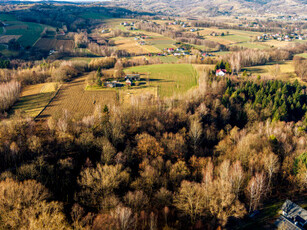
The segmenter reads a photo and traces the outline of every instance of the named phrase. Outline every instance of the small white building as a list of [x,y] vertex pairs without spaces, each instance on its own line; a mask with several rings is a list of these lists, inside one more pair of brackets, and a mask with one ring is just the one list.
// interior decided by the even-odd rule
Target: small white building
[[218,76],[222,77],[226,75],[227,71],[224,69],[220,69],[216,70],[216,76]]

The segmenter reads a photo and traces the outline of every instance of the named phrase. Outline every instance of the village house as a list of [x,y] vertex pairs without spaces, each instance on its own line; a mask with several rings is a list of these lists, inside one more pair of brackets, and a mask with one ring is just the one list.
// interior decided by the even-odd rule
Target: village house
[[139,81],[140,79],[140,74],[127,74],[125,77],[126,82],[127,80],[134,81]]
[[304,209],[298,205],[289,200],[286,200],[284,204],[282,205],[281,210],[282,212],[280,216],[275,223],[278,229],[297,230],[302,230],[307,229],[307,210]]
[[131,86],[135,84],[129,79],[128,79],[125,81],[126,85]]
[[113,82],[108,81],[106,82],[104,82],[104,86],[110,88],[121,87],[122,85],[122,84],[116,81],[111,81]]
[[109,33],[110,32],[109,29],[105,29],[101,30],[101,33]]
[[224,69],[217,69],[216,72],[216,76],[221,76],[222,77],[226,75],[227,71]]

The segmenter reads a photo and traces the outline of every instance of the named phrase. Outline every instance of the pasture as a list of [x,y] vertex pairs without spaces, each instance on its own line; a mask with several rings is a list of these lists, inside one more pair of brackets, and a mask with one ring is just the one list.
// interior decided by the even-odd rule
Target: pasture
[[231,45],[232,46],[237,46],[246,48],[255,49],[268,49],[271,47],[267,45],[264,44],[266,43],[254,42],[245,42],[243,43],[239,43]]
[[46,25],[30,22],[25,22],[17,20],[13,15],[7,14],[1,14],[0,16],[0,20],[5,22],[8,25],[5,27],[5,31],[4,35],[19,36],[18,38],[18,42],[24,47],[31,46],[41,37],[41,35],[45,28],[48,28],[49,30],[53,30],[55,29],[51,27]]
[[198,80],[198,74],[196,70],[192,65],[188,64],[159,64],[157,65],[152,65],[132,67],[125,69],[125,73],[140,73],[142,78],[147,81],[147,87],[151,87],[153,86],[158,88],[158,95],[161,97],[167,97],[184,93],[193,87],[197,86]]
[[160,50],[162,50],[168,48],[175,48],[174,44],[175,42],[174,40],[164,37],[155,37],[157,38],[149,39],[148,40],[150,43],[152,45]]
[[169,55],[170,56],[159,56],[159,59],[162,61],[160,62],[167,63],[176,63],[179,59],[177,57]]

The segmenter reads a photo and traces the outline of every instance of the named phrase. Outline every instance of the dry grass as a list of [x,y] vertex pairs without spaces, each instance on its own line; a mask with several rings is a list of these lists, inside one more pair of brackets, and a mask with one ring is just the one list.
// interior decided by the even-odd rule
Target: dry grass
[[52,82],[48,83],[44,83],[32,85],[26,86],[22,89],[21,96],[21,97],[33,95],[41,93],[53,92],[57,89],[58,85],[58,83]]
[[124,50],[130,53],[134,53],[138,55],[143,54],[147,54],[148,52],[148,50],[144,48],[142,47],[144,46],[139,45],[137,41],[136,41],[132,38],[123,38],[119,39],[116,39],[115,41],[116,47],[120,50]]
[[54,95],[58,87],[58,83],[45,83],[27,86],[22,89],[21,96],[18,102],[15,104],[10,112],[12,115],[15,111],[19,110],[31,117],[36,117],[44,108],[49,102]]
[[122,90],[119,90],[120,102],[122,104],[133,104],[133,102],[136,98],[144,96],[146,97],[151,96],[155,98],[158,96],[158,88],[156,87],[148,87],[144,88],[134,88]]
[[215,65],[211,64],[213,65],[207,64],[193,64],[193,66],[197,71],[199,74],[208,70],[213,70]]

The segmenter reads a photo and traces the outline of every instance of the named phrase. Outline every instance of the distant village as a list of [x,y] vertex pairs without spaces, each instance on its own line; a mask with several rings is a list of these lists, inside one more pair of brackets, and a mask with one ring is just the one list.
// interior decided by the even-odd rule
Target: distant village
[[259,36],[257,36],[257,40],[260,41],[273,40],[284,41],[301,40],[306,40],[307,38],[307,34],[301,34],[297,33],[285,34],[278,33],[274,34],[266,33]]

